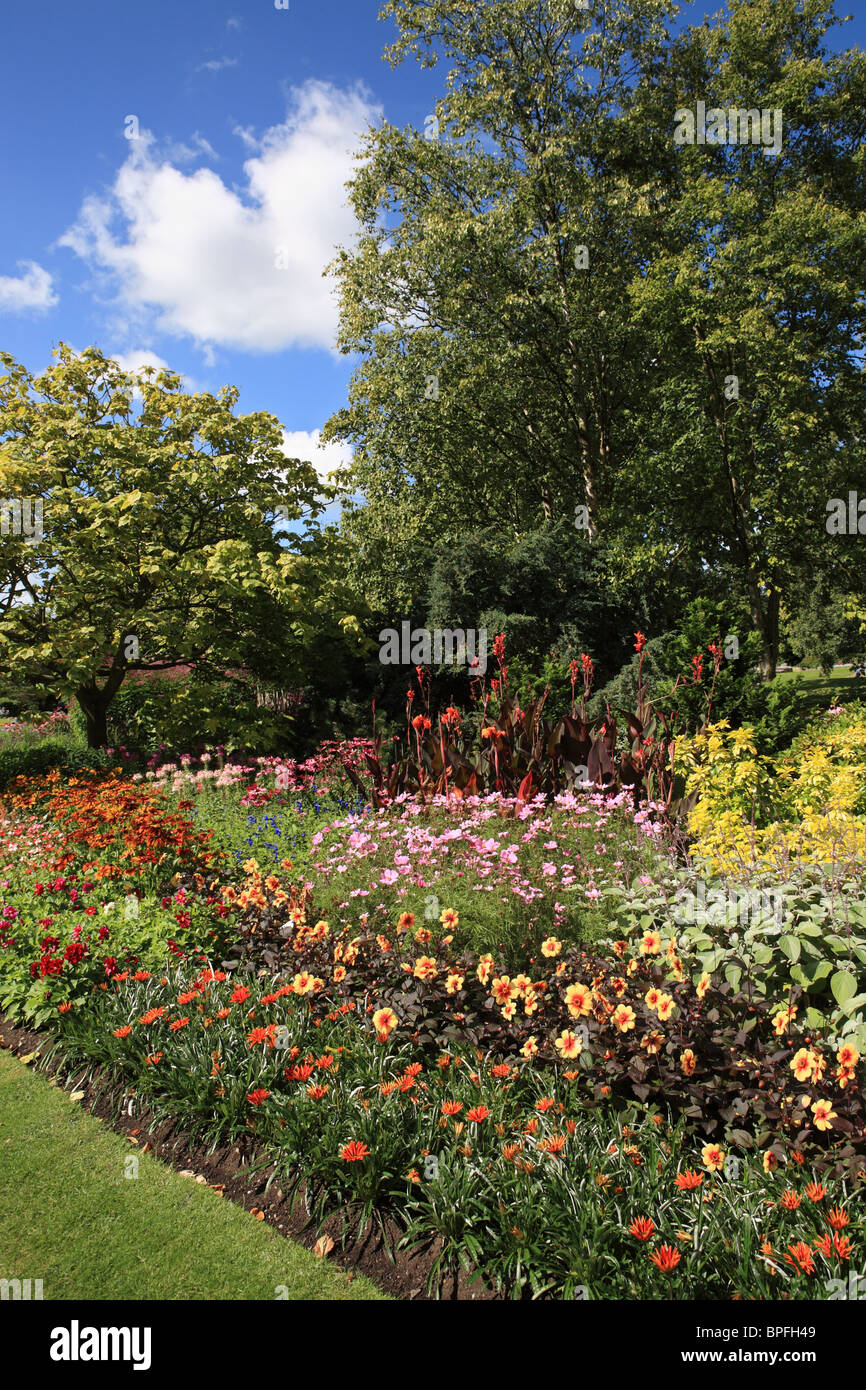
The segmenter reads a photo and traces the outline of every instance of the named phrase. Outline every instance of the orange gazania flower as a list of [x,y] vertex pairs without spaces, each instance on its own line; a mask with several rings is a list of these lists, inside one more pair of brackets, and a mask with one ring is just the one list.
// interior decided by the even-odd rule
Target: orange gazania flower
[[556,1104],[555,1098],[543,1097],[537,1102],[535,1108],[541,1113],[545,1113]]
[[270,1094],[269,1090],[263,1088],[259,1088],[247,1095],[247,1099],[250,1104],[256,1106],[261,1105],[267,1098]]
[[797,1210],[801,1204],[801,1196],[792,1189],[787,1189],[782,1195],[779,1204],[782,1209],[790,1211]]
[[328,1085],[317,1084],[306,1088],[306,1093],[311,1099],[316,1100],[324,1098],[329,1089]]
[[815,1265],[811,1249],[804,1241],[799,1241],[788,1246],[788,1252],[784,1260],[799,1272],[810,1274],[814,1272]]
[[682,1190],[693,1190],[699,1187],[703,1182],[703,1175],[693,1170],[688,1169],[683,1172],[676,1175],[675,1180],[675,1185]]
[[821,1184],[815,1181],[810,1181],[805,1190],[805,1195],[814,1203],[820,1202],[827,1194],[827,1189]]
[[681,1260],[681,1253],[673,1247],[664,1243],[657,1251],[652,1251],[649,1257],[662,1273],[671,1273]]
[[489,1109],[483,1105],[479,1105],[467,1112],[466,1118],[468,1122],[481,1123],[490,1113]]
[[121,1039],[126,1037],[131,1033],[132,1029],[131,1025],[127,1025],[113,1031],[113,1035]]
[[148,1025],[160,1018],[165,1011],[165,1006],[152,1008],[139,1018],[139,1022],[144,1025]]
[[827,1216],[828,1223],[834,1230],[839,1231],[848,1225],[850,1220],[849,1216],[844,1209],[833,1207],[828,1211]]
[[157,1065],[161,1060],[163,1055],[162,1051],[146,1057],[146,1064],[150,1066]]
[[361,1161],[369,1155],[369,1150],[365,1143],[356,1140],[352,1140],[341,1148],[339,1152],[340,1158],[347,1162]]
[[232,1002],[237,1003],[245,1002],[250,996],[251,990],[245,986],[238,986],[232,993],[231,998]]
[[628,1227],[629,1233],[633,1235],[636,1240],[643,1242],[648,1241],[654,1233],[655,1229],[654,1222],[649,1218],[641,1216],[634,1219]]
[[849,1238],[835,1235],[833,1241],[836,1252],[841,1259],[849,1259],[853,1248]]
[[463,1108],[462,1103],[454,1100],[444,1101],[441,1107],[442,1114],[448,1117],[458,1114]]
[[833,1252],[833,1238],[829,1233],[816,1238],[813,1242],[814,1248],[826,1258],[830,1258]]
[[72,1006],[71,1002],[63,1002],[58,1007],[58,1013],[65,1014],[71,1010]]
[[550,1156],[555,1157],[562,1153],[566,1146],[566,1138],[562,1135],[556,1135],[540,1142],[538,1146],[539,1151],[546,1153]]

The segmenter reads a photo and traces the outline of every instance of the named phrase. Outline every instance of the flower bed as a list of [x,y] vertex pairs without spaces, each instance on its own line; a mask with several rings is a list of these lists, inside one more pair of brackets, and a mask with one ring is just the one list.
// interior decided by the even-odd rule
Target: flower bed
[[[435,1275],[462,1263],[505,1293],[589,1297],[829,1297],[862,1240],[866,1135],[859,1050],[801,1026],[795,985],[784,1007],[705,968],[696,949],[648,924],[629,930],[633,907],[616,894],[615,875],[647,866],[659,850],[652,819],[576,797],[549,807],[485,797],[446,807],[405,801],[371,817],[328,820],[300,877],[284,859],[270,872],[251,858],[240,881],[228,881],[231,859],[165,799],[116,777],[79,779],[65,791],[53,777],[20,790],[4,828],[0,999],[11,1014],[47,1021],[68,1058],[99,1064],[203,1137],[254,1139],[279,1167],[282,1185],[301,1192],[318,1220],[345,1203],[398,1218],[408,1243],[438,1239]],[[510,941],[517,963],[475,944],[469,913],[504,892],[523,904],[547,934]],[[586,904],[592,882],[609,910],[594,935],[565,913],[562,932],[517,890],[548,878],[557,886],[542,892],[551,909],[569,889]],[[351,848],[354,872],[377,890],[353,895],[340,866]],[[491,874],[463,887],[472,859]]]

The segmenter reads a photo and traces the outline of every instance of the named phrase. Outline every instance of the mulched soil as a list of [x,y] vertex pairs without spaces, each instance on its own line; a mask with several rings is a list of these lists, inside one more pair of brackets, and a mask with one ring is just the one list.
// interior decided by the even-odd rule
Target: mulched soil
[[[267,1187],[276,1170],[273,1164],[264,1167],[264,1156],[252,1137],[210,1149],[207,1144],[191,1140],[175,1120],[157,1120],[148,1106],[133,1098],[133,1116],[128,1115],[128,1087],[93,1067],[64,1070],[59,1060],[43,1068],[69,1091],[83,1091],[82,1107],[140,1148],[187,1176],[192,1175],[272,1225],[280,1234],[311,1250],[321,1235],[330,1235],[335,1247],[328,1257],[351,1275],[357,1269],[388,1294],[400,1300],[432,1301],[437,1291],[427,1292],[427,1281],[437,1253],[436,1245],[412,1252],[397,1249],[402,1230],[389,1216],[384,1219],[385,1236],[371,1225],[361,1237],[358,1233],[359,1217],[349,1207],[336,1212],[317,1229],[305,1211],[302,1187],[292,1207],[275,1180]],[[49,1034],[13,1025],[0,1013],[0,1045],[19,1057],[48,1049],[53,1040]],[[462,1273],[444,1278],[438,1297],[447,1300],[500,1301],[501,1295]]]

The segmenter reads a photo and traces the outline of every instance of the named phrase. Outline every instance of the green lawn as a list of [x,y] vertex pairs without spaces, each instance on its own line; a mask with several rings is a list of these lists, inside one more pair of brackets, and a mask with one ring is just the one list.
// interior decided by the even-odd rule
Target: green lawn
[[845,705],[861,699],[866,699],[866,679],[862,678],[854,679],[849,666],[834,670],[832,674],[826,676],[817,668],[795,668],[790,672],[779,672],[778,680],[788,680],[801,677],[808,693],[817,707],[826,708],[834,699]]
[[[0,1051],[0,1278],[42,1279],[44,1299],[209,1300],[273,1300],[279,1296],[293,1300],[367,1300],[386,1296],[359,1275],[350,1282],[346,1274],[284,1238],[238,1206],[144,1154],[86,1112],[42,1074],[34,1073],[6,1051]],[[126,1161],[138,1158],[138,1178],[125,1177]]]

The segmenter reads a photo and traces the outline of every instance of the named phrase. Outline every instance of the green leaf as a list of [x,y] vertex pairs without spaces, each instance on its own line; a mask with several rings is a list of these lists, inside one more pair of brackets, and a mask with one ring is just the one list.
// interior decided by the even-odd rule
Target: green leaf
[[842,1006],[856,995],[857,988],[855,976],[850,971],[837,971],[830,980],[830,988],[837,1003]]
[[801,944],[798,938],[790,934],[785,934],[779,938],[779,946],[791,962],[796,962],[799,960],[801,951]]

